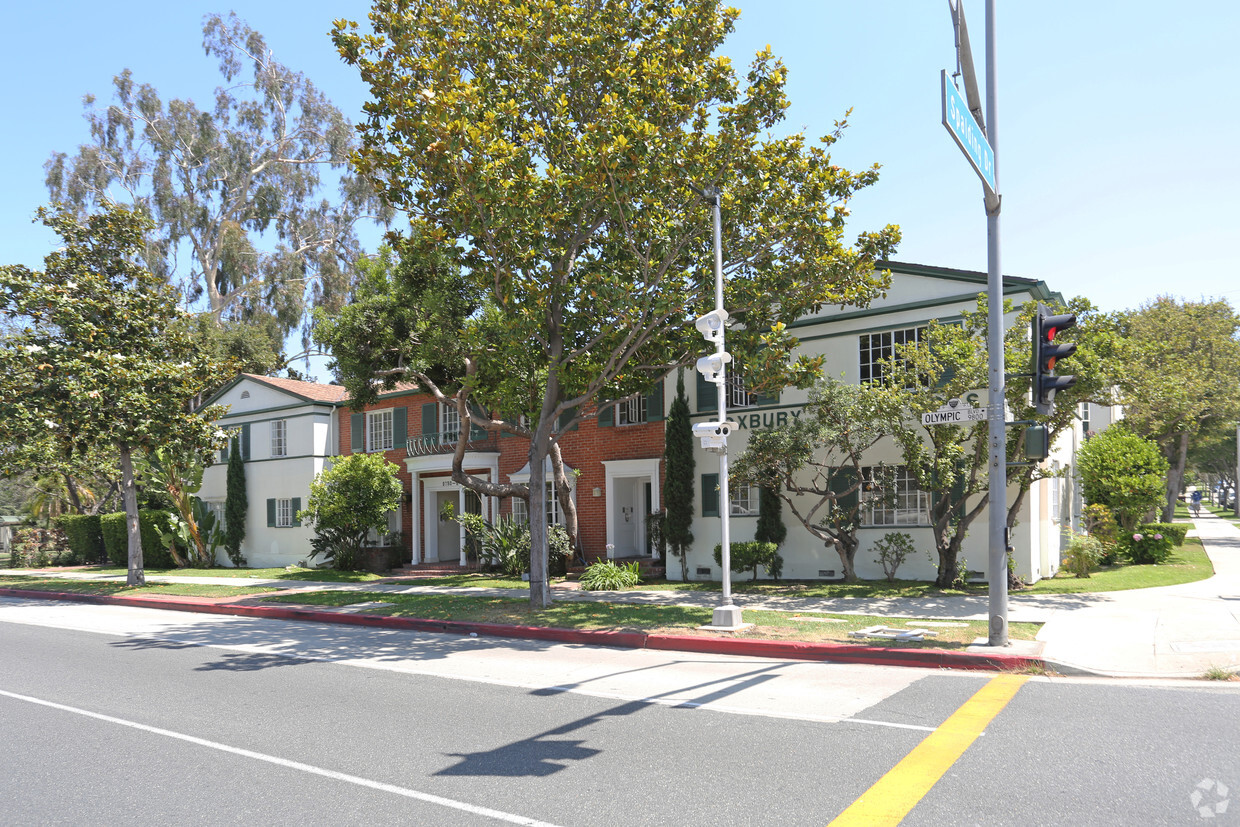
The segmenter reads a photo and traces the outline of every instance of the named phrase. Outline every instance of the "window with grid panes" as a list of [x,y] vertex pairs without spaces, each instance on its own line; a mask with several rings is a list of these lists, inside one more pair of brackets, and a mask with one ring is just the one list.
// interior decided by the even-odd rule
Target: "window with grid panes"
[[[547,507],[547,525],[563,525],[563,517],[554,483],[548,481],[546,499]],[[529,519],[528,503],[523,499],[515,497],[512,500],[512,513],[515,520],[522,523],[528,523]]]
[[287,455],[287,420],[276,420],[271,423],[271,457],[283,457]]
[[757,486],[742,483],[729,485],[730,515],[735,516],[757,516],[759,509],[759,490]]
[[276,527],[293,527],[293,512],[291,499],[277,499],[275,504],[276,508],[275,521]]
[[[862,524],[869,527],[930,525],[929,515],[930,497],[928,492],[923,491],[905,465],[880,469],[876,467],[863,467],[863,474],[866,481],[863,492]],[[875,479],[886,481],[893,488],[888,492],[879,492],[874,489]]]
[[637,424],[646,422],[647,410],[646,411],[647,402],[645,394],[616,405],[616,421],[617,425]]
[[455,444],[459,439],[461,427],[460,412],[453,406],[440,405],[440,439],[442,444]]
[[393,447],[393,410],[367,412],[366,431],[367,452],[390,451]]
[[882,383],[887,363],[891,360],[897,346],[921,342],[928,328],[921,326],[896,330],[863,334],[859,337],[860,379],[862,383]]

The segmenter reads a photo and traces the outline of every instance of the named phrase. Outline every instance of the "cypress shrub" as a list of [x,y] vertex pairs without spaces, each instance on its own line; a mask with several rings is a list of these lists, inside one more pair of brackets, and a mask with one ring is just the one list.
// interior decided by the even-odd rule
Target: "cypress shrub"
[[55,523],[66,535],[69,548],[75,561],[79,563],[91,563],[102,562],[107,559],[103,539],[100,516],[96,515],[69,514],[57,517]]

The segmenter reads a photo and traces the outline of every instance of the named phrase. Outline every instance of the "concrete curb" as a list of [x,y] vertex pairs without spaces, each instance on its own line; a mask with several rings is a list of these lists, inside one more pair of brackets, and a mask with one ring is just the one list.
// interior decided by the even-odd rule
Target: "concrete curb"
[[723,637],[584,630],[352,614],[314,609],[223,603],[209,599],[178,596],[129,597],[0,588],[0,596],[30,599],[47,599],[103,605],[112,605],[248,617],[328,623],[357,626],[535,640],[640,649],[650,649],[786,659],[980,671],[1021,671],[1055,666],[1038,657],[989,653],[983,654],[931,649],[901,649],[849,644],[746,639]]

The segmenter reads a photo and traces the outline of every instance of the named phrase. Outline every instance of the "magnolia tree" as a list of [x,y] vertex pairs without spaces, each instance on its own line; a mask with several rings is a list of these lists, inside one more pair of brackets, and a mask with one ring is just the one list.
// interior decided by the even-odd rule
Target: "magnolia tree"
[[182,455],[197,452],[204,461],[221,437],[211,422],[224,412],[219,407],[193,410],[190,403],[205,387],[218,382],[230,370],[197,350],[190,334],[190,319],[178,309],[175,292],[137,261],[151,221],[124,208],[112,206],[83,220],[69,213],[40,210],[41,219],[62,237],[64,246],[46,257],[43,273],[19,265],[0,267],[0,313],[15,322],[16,329],[0,344],[0,444],[15,444],[43,438],[53,439],[64,456],[79,456],[93,447],[110,446],[119,457],[124,508],[128,525],[129,586],[145,583],[134,471],[134,453],[145,455],[163,446]]
[[661,4],[547,2],[464,4],[450,0],[377,4],[370,18],[373,34],[340,20],[332,34],[341,54],[371,88],[355,166],[389,203],[410,213],[416,227],[411,243],[450,255],[461,268],[460,294],[479,309],[450,327],[446,348],[429,348],[434,320],[371,354],[345,384],[364,388],[376,377],[417,382],[442,402],[456,405],[463,423],[529,438],[529,486],[507,485],[463,473],[464,441],[459,442],[452,477],[484,495],[528,497],[531,520],[531,603],[547,605],[547,466],[564,486],[558,436],[602,402],[632,398],[705,350],[692,320],[714,306],[709,206],[694,190],[722,192],[725,305],[739,324],[729,335],[729,349],[748,365],[756,385],[807,382],[821,367],[821,359],[787,360],[795,342],[786,325],[827,305],[865,304],[889,283],[872,265],[892,252],[899,234],[894,226],[844,241],[848,198],[877,179],[876,167],[853,174],[832,161],[829,151],[845,125],[818,141],[776,133],[787,107],[786,68],[767,51],[759,52],[742,81],[719,50],[738,14],[710,0],[672,0]]

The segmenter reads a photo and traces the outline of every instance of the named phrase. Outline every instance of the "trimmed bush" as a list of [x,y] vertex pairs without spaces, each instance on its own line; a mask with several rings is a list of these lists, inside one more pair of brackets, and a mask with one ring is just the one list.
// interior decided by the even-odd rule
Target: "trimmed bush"
[[581,588],[586,591],[617,590],[637,585],[640,581],[639,564],[635,561],[627,564],[617,565],[611,560],[603,559],[590,564],[580,578]]
[[[731,570],[738,573],[748,571],[752,572],[752,579],[756,582],[758,566],[765,566],[772,577],[777,578],[782,572],[782,558],[778,553],[776,543],[754,541],[730,543],[730,556]],[[714,557],[716,564],[722,567],[722,544],[715,544]]]
[[1170,555],[1173,547],[1172,539],[1156,529],[1158,524],[1138,525],[1138,530],[1132,534],[1122,533],[1119,538],[1120,552],[1133,563],[1141,565],[1158,564],[1165,562]]
[[[164,511],[140,510],[139,517],[144,568],[172,568],[174,564],[172,557],[161,538],[161,533],[170,531],[171,513]],[[102,537],[108,560],[113,566],[128,568],[128,538],[124,511],[100,516]]]
[[60,515],[54,521],[57,527],[64,531],[68,545],[76,563],[94,563],[106,560],[100,517],[96,515],[73,515]]
[[1096,566],[1103,557],[1103,546],[1099,539],[1094,536],[1072,532],[1070,541],[1062,556],[1062,561],[1064,568],[1072,573],[1078,578],[1088,578],[1092,568]]

